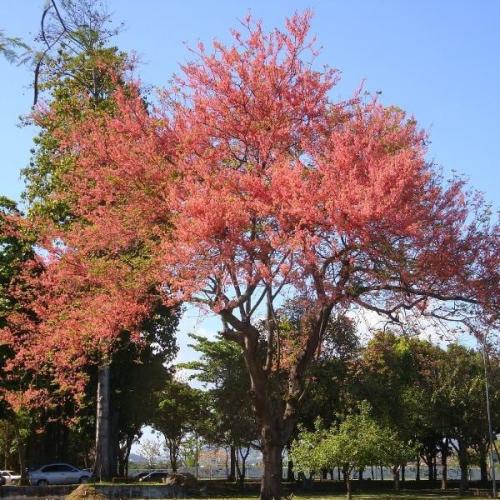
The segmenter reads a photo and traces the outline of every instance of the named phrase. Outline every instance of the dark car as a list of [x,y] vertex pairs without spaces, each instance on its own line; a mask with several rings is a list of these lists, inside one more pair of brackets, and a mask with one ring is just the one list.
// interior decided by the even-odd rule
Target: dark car
[[153,471],[144,476],[140,478],[139,479],[140,482],[164,482],[164,480],[168,477],[168,473],[163,471]]
[[149,472],[151,471],[142,471],[144,472],[140,472],[132,477],[136,481],[140,481],[141,479],[151,473]]

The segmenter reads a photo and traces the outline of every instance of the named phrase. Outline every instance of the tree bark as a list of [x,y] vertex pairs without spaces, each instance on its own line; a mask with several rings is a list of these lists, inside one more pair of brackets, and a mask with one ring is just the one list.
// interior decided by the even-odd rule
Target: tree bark
[[177,473],[178,463],[179,445],[173,440],[168,440],[167,443],[169,451],[169,457],[172,470],[173,473]]
[[416,460],[416,481],[420,481],[421,477],[420,476],[420,456],[418,456]]
[[427,466],[428,470],[428,480],[431,481],[434,479],[434,475],[433,460],[432,455],[427,454],[425,458],[425,462]]
[[111,464],[112,462],[111,457],[112,449],[110,437],[110,366],[108,362],[98,367],[97,402],[96,435],[96,453],[94,471],[95,476],[101,481],[106,480],[110,480],[112,475]]
[[459,439],[458,442],[458,457],[461,474],[459,488],[460,494],[464,494],[468,489],[468,458],[466,445],[463,441]]
[[295,481],[295,477],[293,465],[293,462],[290,457],[291,444],[289,441],[287,444],[288,457],[287,466],[287,482],[291,482]]
[[485,447],[480,445],[478,449],[479,459],[479,469],[481,473],[481,481],[484,485],[488,482],[488,463],[487,459],[488,451],[488,446],[487,443]]
[[271,441],[263,442],[263,474],[261,483],[260,498],[262,500],[279,500],[281,497],[281,479],[282,474],[281,465],[281,460],[282,446]]
[[236,479],[236,450],[234,445],[230,445],[230,465],[229,470],[228,481],[230,481],[234,482]]
[[351,476],[350,472],[344,472],[344,478],[346,485],[346,496],[347,500],[351,500],[352,498],[352,485]]
[[442,468],[441,487],[442,491],[447,489],[447,481],[448,469],[447,465],[448,451],[448,439],[446,439],[444,444],[441,450],[441,462]]
[[395,491],[399,491],[400,489],[400,476],[399,467],[393,467],[393,473],[394,489]]

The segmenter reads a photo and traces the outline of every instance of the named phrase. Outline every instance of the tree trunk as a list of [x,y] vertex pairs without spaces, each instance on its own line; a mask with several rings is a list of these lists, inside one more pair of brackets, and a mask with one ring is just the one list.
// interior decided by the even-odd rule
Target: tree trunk
[[416,462],[416,481],[420,481],[420,456],[418,456]]
[[393,467],[393,473],[394,489],[395,491],[399,491],[400,489],[400,476],[399,467]]
[[112,449],[110,437],[110,365],[107,363],[98,367],[97,403],[96,434],[96,453],[94,471],[95,476],[101,481],[106,480],[110,480],[112,475],[111,464],[111,457]]
[[482,453],[480,450],[479,457],[480,475],[480,479],[483,484],[486,484],[488,481],[488,470],[486,454]]
[[443,447],[441,451],[441,462],[442,468],[441,487],[442,491],[447,489],[447,479],[448,471],[447,465],[448,449],[448,440],[446,439]]
[[231,445],[230,448],[230,465],[229,470],[228,481],[230,481],[234,482],[236,479],[236,451],[235,446]]
[[127,436],[124,446],[119,448],[118,464],[119,468],[118,475],[122,477],[128,478],[128,462],[135,434],[132,436]]
[[[238,457],[236,461],[237,470],[238,474],[238,479],[241,486],[243,487],[246,476],[246,461],[250,451],[250,447],[247,447],[245,452],[242,452],[242,448],[238,448]],[[241,468],[240,465],[240,458],[241,460]]]
[[430,455],[426,455],[425,461],[428,469],[428,480],[431,481],[434,479],[433,472],[434,472],[433,465],[432,456]]
[[404,464],[401,468],[401,478],[402,482],[405,482],[405,479],[406,467]]
[[[307,369],[317,350],[332,310],[333,304],[324,305],[316,311],[311,311],[301,317],[301,324],[308,333],[305,345],[293,364],[288,370],[288,380],[283,391],[273,378],[273,367],[277,362],[279,367],[279,339],[275,336],[274,325],[274,315],[272,291],[269,287],[266,292],[267,296],[267,345],[264,357],[260,345],[261,332],[247,320],[241,321],[230,312],[222,311],[221,316],[225,326],[223,334],[231,340],[236,340],[242,346],[245,363],[250,379],[250,390],[254,411],[261,436],[263,467],[260,496],[262,500],[279,500],[281,496],[282,466],[282,449],[289,441],[296,423],[299,403],[304,393],[304,382]],[[230,330],[229,325],[241,334],[234,336],[235,332]],[[245,316],[242,305],[242,320]]]
[[466,446],[462,440],[458,440],[458,457],[461,474],[459,486],[460,494],[464,494],[468,489],[468,458]]
[[346,496],[347,500],[351,500],[352,498],[352,487],[351,476],[349,472],[345,473],[344,472],[344,477],[346,485]]
[[281,460],[282,446],[270,443],[264,443],[262,453],[263,451],[263,474],[261,482],[260,500],[279,500],[281,497],[281,478],[282,474],[281,465]]
[[169,454],[170,462],[172,470],[173,473],[177,473],[178,463],[178,458],[179,448],[176,443],[172,442],[170,442],[169,444],[168,442]]
[[289,482],[293,482],[295,481],[295,477],[293,465],[293,462],[290,457],[291,444],[290,441],[287,445],[287,449],[288,453],[287,455],[288,459],[287,464],[287,481]]

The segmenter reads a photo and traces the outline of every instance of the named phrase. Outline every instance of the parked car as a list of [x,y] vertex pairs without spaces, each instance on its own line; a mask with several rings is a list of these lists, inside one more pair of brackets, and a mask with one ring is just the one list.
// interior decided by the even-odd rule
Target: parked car
[[92,476],[89,472],[64,463],[57,463],[45,465],[35,470],[29,471],[29,481],[31,485],[64,484],[86,483],[90,480]]
[[140,482],[162,482],[168,477],[168,473],[163,471],[154,471],[140,478],[139,479]]
[[141,479],[151,473],[149,472],[151,471],[142,471],[144,472],[140,472],[132,477],[136,481],[140,481]]
[[4,485],[6,482],[5,477],[4,477],[0,475],[0,486]]
[[11,484],[16,484],[20,483],[21,475],[14,472],[15,471],[7,470],[0,470],[0,476],[4,478],[5,482],[3,483],[8,485]]

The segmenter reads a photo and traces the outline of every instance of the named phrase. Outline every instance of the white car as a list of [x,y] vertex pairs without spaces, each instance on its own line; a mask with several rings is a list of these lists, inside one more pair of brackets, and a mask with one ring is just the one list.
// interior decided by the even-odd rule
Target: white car
[[4,484],[8,485],[12,484],[16,484],[20,483],[21,475],[14,472],[15,471],[7,470],[0,470],[0,476],[1,476],[5,479],[5,483]]
[[28,473],[30,485],[39,485],[39,486],[51,484],[68,484],[87,483],[91,478],[91,473],[85,470],[79,469],[70,465],[62,463],[56,463],[43,466]]

